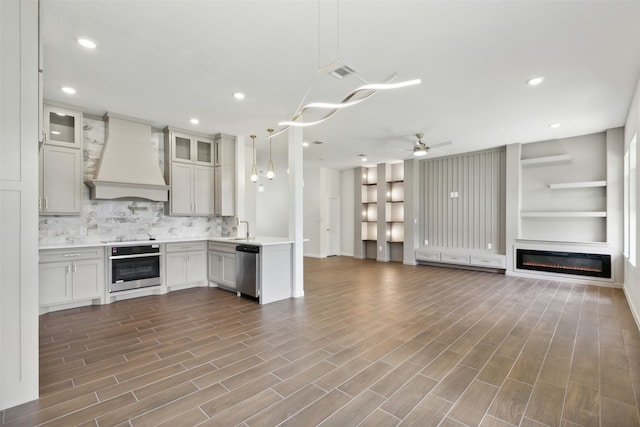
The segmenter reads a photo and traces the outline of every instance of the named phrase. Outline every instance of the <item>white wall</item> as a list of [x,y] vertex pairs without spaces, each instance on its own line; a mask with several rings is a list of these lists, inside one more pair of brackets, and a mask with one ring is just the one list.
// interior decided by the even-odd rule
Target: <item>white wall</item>
[[341,173],[341,195],[340,199],[341,203],[341,239],[340,241],[341,255],[346,256],[354,256],[354,230],[354,174],[353,170],[346,170]]
[[38,71],[38,3],[34,0],[1,0],[0,5],[0,135],[0,251],[0,410],[8,408],[38,398],[38,378],[39,370],[38,355],[38,206],[38,112],[39,108]]
[[[633,266],[625,258],[624,267],[624,289],[627,300],[635,317],[636,323],[640,326],[640,264]],[[625,153],[635,134],[640,139],[640,80],[639,78],[625,125],[624,139],[625,147]],[[640,182],[638,182],[636,188],[637,191],[636,200],[640,200]],[[640,227],[636,227],[636,241],[640,241]],[[640,162],[635,163],[640,165]]]
[[[245,177],[237,177],[244,180],[246,192],[245,197],[246,208],[244,218],[238,219],[250,221],[251,235],[285,237],[289,236],[289,177],[287,171],[288,157],[288,151],[282,148],[273,151],[273,157],[275,176],[272,181],[266,178],[267,158],[260,153],[256,159],[258,168],[260,172],[257,184],[252,182],[249,177],[252,169],[253,155],[251,139],[248,138],[245,145]],[[241,234],[246,232],[244,223],[238,227]],[[261,184],[264,192],[259,191]]]

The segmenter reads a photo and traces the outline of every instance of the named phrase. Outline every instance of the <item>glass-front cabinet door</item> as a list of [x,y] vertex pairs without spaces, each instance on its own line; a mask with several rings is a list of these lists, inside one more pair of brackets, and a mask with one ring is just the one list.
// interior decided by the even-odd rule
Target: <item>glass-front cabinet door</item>
[[175,161],[193,163],[212,166],[213,164],[213,140],[211,139],[176,132],[172,132],[172,141],[173,145],[172,156],[172,160]]
[[191,147],[192,143],[191,139],[188,135],[174,134],[173,142],[174,146],[173,153],[173,159],[171,160],[177,161],[192,162],[192,153]]
[[196,150],[195,157],[195,161],[199,164],[213,166],[214,162],[213,148],[214,142],[212,139],[197,137],[195,141],[195,145]]
[[82,148],[82,112],[51,105],[44,105],[44,142],[47,144],[78,148]]

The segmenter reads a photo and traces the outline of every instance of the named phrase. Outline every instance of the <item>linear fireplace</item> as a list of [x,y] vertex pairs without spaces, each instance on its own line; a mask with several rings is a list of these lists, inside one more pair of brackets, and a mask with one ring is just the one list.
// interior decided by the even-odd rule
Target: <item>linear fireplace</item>
[[517,269],[532,270],[586,276],[606,278],[611,278],[611,256],[606,254],[598,254],[552,251],[531,250],[523,249],[517,249],[516,254],[516,265]]

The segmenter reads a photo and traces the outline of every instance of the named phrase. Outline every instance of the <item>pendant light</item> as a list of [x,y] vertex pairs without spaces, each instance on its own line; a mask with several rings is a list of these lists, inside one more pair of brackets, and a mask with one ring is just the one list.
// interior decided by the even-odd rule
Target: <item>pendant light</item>
[[269,180],[273,179],[275,175],[274,167],[272,159],[272,137],[273,129],[270,128],[266,130],[269,132],[269,159],[268,163],[267,174],[266,175]]
[[255,141],[256,136],[257,135],[250,135],[250,136],[252,140],[252,147],[253,157],[252,172],[250,178],[251,182],[256,183],[258,179],[258,173],[256,163]]

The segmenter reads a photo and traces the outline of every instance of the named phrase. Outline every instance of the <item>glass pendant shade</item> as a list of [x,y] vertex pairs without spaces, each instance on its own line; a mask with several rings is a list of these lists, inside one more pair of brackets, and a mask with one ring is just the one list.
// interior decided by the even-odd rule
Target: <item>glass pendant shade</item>
[[258,173],[256,163],[255,141],[256,136],[257,135],[251,135],[252,141],[252,149],[253,157],[252,172],[250,178],[251,182],[256,183],[258,179]]
[[266,175],[269,180],[273,179],[275,175],[274,167],[272,159],[272,137],[273,129],[268,129],[269,135],[269,159],[268,163],[267,174]]

